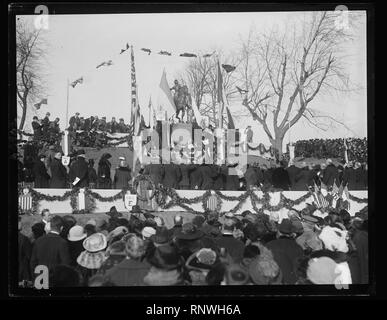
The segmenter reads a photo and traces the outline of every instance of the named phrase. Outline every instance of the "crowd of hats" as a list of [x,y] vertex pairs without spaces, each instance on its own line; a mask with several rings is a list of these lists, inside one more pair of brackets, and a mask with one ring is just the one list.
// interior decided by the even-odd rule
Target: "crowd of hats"
[[[352,284],[354,280],[344,259],[336,260],[333,254],[350,255],[357,249],[350,240],[357,231],[368,233],[368,215],[365,211],[352,217],[344,209],[340,213],[332,212],[322,216],[316,212],[289,210],[286,216],[276,220],[264,215],[259,215],[246,211],[240,216],[228,213],[221,217],[215,212],[195,216],[193,220],[187,221],[180,215],[174,216],[174,224],[168,228],[163,218],[141,210],[138,206],[134,206],[129,217],[125,218],[114,206],[108,211],[109,220],[99,220],[91,219],[81,226],[72,215],[61,218],[64,226],[60,235],[70,243],[82,243],[82,251],[76,256],[76,265],[61,267],[52,271],[61,273],[62,286],[127,286],[125,278],[112,279],[110,270],[119,270],[125,259],[132,259],[139,265],[148,266],[147,273],[142,275],[138,285],[270,285],[287,284],[281,268],[281,259],[270,250],[270,243],[279,238],[297,243],[304,250],[297,269],[298,279],[295,284],[333,284],[342,283]],[[238,241],[241,246],[240,256],[224,245],[230,241]],[[65,282],[66,275],[76,271],[81,275],[79,283]],[[37,223],[32,228],[33,233],[38,232]],[[136,274],[138,266],[130,271]],[[219,242],[223,237],[228,242]],[[46,227],[46,232],[50,232],[50,227]],[[40,237],[44,231],[40,230]]]
[[305,157],[326,158],[343,158],[346,147],[347,145],[348,151],[348,156],[350,160],[355,161],[362,162],[367,162],[368,156],[368,146],[367,138],[349,138],[344,141],[344,139],[320,139],[300,140],[295,143],[295,157]]

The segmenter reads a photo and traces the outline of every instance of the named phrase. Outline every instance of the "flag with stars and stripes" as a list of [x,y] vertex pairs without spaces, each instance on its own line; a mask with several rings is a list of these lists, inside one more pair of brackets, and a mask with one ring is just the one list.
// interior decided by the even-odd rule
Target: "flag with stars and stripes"
[[131,121],[132,127],[133,133],[132,131],[133,136],[138,136],[140,133],[140,124],[141,118],[140,109],[138,101],[138,96],[136,78],[135,66],[134,57],[133,46],[131,46]]

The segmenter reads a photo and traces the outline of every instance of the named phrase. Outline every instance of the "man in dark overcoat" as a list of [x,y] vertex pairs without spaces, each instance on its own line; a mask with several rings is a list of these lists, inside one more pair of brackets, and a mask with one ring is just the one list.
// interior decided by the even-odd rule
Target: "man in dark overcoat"
[[49,184],[49,181],[50,177],[47,171],[47,169],[45,165],[45,160],[46,156],[42,153],[35,162],[33,168],[33,174],[35,178],[34,183],[34,187],[37,188],[48,188]]
[[85,151],[83,150],[78,150],[77,159],[71,164],[70,168],[69,177],[73,187],[79,187],[81,188],[88,187],[89,183],[88,174],[88,165],[85,158]]
[[66,188],[67,183],[67,171],[65,167],[62,163],[61,160],[62,154],[59,152],[55,154],[54,158],[51,163],[50,167],[51,171],[50,188]]

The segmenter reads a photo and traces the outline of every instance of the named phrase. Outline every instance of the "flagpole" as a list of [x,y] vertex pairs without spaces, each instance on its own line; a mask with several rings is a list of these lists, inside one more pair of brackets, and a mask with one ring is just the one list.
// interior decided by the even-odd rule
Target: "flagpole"
[[66,111],[66,122],[65,126],[69,125],[68,124],[68,117],[69,101],[69,79],[67,79],[67,96]]

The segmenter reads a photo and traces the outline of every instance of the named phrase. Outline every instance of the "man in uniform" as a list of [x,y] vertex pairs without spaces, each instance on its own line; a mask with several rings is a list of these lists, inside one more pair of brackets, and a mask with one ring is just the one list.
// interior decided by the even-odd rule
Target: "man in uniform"
[[79,150],[77,155],[77,159],[71,164],[69,175],[70,179],[70,183],[71,182],[73,187],[78,187],[82,188],[84,187],[88,187],[89,183],[88,174],[88,165],[86,161],[85,151],[83,150]]
[[129,187],[129,183],[131,180],[131,171],[126,162],[126,161],[125,157],[120,157],[119,159],[120,161],[118,169],[117,167],[116,169],[114,177],[113,185],[115,189],[122,189],[127,188]]

